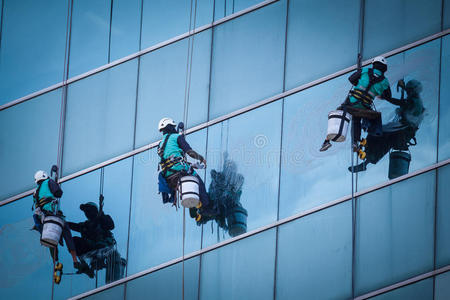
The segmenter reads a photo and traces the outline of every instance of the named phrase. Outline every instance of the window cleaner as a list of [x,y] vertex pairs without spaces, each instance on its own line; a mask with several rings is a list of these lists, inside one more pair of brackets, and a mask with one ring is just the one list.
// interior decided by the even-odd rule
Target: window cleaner
[[[375,136],[368,133],[367,140],[366,151],[367,155],[365,160],[361,163],[353,168],[353,172],[358,172],[365,171],[368,164],[375,164],[388,153],[393,150],[390,155],[390,165],[389,178],[391,179],[408,173],[411,157],[409,151],[409,147],[417,144],[416,133],[424,117],[425,109],[420,94],[422,91],[422,85],[418,80],[412,79],[405,84],[403,80],[399,80],[397,87],[397,92],[401,87],[401,99],[390,98],[386,100],[399,107],[395,111],[395,115],[393,119],[382,127],[382,136]],[[352,167],[348,167],[349,171],[352,171]],[[405,92],[407,96],[404,96]]]
[[[327,151],[332,145],[330,141],[340,142],[345,140],[345,133],[346,123],[352,122],[352,146],[354,151],[358,153],[361,159],[365,158],[365,153],[363,149],[366,143],[365,139],[361,140],[362,120],[363,120],[364,129],[377,135],[381,135],[381,113],[375,111],[373,101],[377,97],[384,99],[391,99],[391,92],[388,80],[384,75],[387,70],[387,63],[385,57],[379,56],[373,59],[372,64],[372,68],[364,68],[356,71],[348,78],[353,86],[344,102],[333,112],[329,114],[329,131],[326,138],[321,146],[320,151]],[[339,123],[331,119],[340,119]]]
[[34,211],[33,215],[34,225],[33,230],[37,230],[41,235],[41,244],[49,248],[54,264],[54,282],[58,284],[61,281],[62,265],[59,261],[58,254],[58,243],[63,244],[61,237],[63,237],[73,260],[74,268],[79,269],[83,267],[78,261],[72,236],[69,228],[64,220],[64,216],[61,210],[59,210],[59,198],[62,196],[63,192],[57,181],[57,174],[58,170],[55,164],[52,168],[52,173],[55,173],[55,179],[50,178],[46,172],[41,170],[37,171],[34,176],[35,182],[37,186],[33,195],[33,203],[32,210]]
[[[198,195],[199,201],[196,207],[198,214],[198,221],[202,215],[208,216],[212,216],[216,214],[216,209],[210,200],[203,182],[201,178],[195,171],[191,164],[186,161],[185,154],[199,161],[206,167],[206,161],[202,156],[192,149],[185,139],[184,134],[177,131],[175,122],[170,118],[164,118],[159,121],[158,129],[163,135],[162,141],[158,146],[158,154],[160,158],[159,168],[161,171],[159,175],[159,190],[162,194],[163,199],[163,203],[170,202],[176,206],[177,192],[181,197],[195,194],[196,190],[188,191],[189,194],[183,195],[182,187],[191,188],[197,184],[198,186]],[[183,203],[188,206],[196,202],[189,197],[183,199],[190,199]],[[190,176],[189,180],[183,180],[182,186],[182,177]],[[185,126],[181,122],[178,127],[182,130]]]

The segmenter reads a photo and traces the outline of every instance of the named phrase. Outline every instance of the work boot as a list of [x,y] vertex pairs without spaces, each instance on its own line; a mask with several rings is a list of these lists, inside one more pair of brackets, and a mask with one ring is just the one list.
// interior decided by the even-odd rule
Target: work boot
[[362,171],[366,171],[367,163],[365,160],[364,162],[363,162],[356,166],[352,167],[353,166],[348,167],[348,169],[351,173],[353,168],[353,173],[357,173]]
[[322,145],[319,151],[322,152],[323,152],[329,149],[332,145],[329,140],[325,140]]

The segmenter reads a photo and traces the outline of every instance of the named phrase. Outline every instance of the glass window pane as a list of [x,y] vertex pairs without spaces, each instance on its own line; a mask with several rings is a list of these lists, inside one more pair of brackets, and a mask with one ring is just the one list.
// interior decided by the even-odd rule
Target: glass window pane
[[[439,125],[439,161],[442,161],[446,159],[450,158],[450,101],[447,101],[450,97],[450,36],[446,35],[442,40],[442,47],[441,70],[440,100]],[[450,0],[449,5],[450,7]]]
[[429,300],[433,299],[433,280],[432,278],[424,280],[417,283],[400,288],[384,294],[378,296],[370,299],[379,300],[401,300],[405,299],[412,300]]
[[[371,0],[366,2],[365,6],[364,35],[364,59],[376,56],[420,39],[440,31],[441,25],[441,12],[442,0],[432,0],[428,1],[414,0]],[[376,13],[382,11],[384,13]]]
[[448,29],[450,26],[450,1],[448,0],[444,0],[444,5],[443,22],[443,29]]
[[[127,299],[136,299],[149,298],[157,300],[176,299],[185,299],[198,300],[199,261],[201,260],[198,257],[184,261],[184,278],[183,277],[182,263],[179,263],[131,281],[127,283]],[[184,279],[184,296],[183,298],[182,281]]]
[[[149,47],[189,31],[189,25],[193,29],[211,22],[213,11],[213,1],[201,0],[195,1],[185,0],[160,0],[156,1],[152,0],[144,0],[143,9],[142,38],[142,49]],[[192,14],[194,14],[196,1],[197,2],[197,12],[195,20],[195,28],[194,25],[194,15],[190,24],[191,4],[193,5],[192,10]]]
[[207,253],[202,256],[201,271],[200,294],[200,299],[273,299],[274,274],[275,256],[275,239],[276,233],[275,228],[242,240]]
[[350,138],[346,138],[346,142],[334,143],[331,149],[325,152],[319,152],[320,145],[327,132],[327,113],[336,109],[344,100],[350,85],[347,80],[348,74],[293,95],[285,99],[284,107],[282,165],[280,187],[280,218],[284,218],[305,210],[312,208],[343,196],[351,194],[351,173],[346,169],[351,165]]
[[214,21],[218,20],[227,16],[231,14],[236,13],[242,10],[243,10],[260,3],[264,1],[260,0],[216,0],[214,1],[215,9],[215,16]]
[[438,171],[437,215],[436,232],[436,267],[438,268],[443,267],[450,264],[450,238],[449,240],[450,232],[450,187],[448,183],[450,182],[450,165],[440,168]]
[[443,300],[448,299],[448,298],[450,294],[450,272],[446,272],[436,277],[435,282],[435,300]]
[[[397,81],[403,78],[407,85],[411,87],[411,92],[405,93],[405,97],[408,101],[409,106],[401,107],[382,100],[375,100],[376,109],[382,113],[383,125],[383,136],[379,138],[371,137],[367,139],[367,146],[365,150],[367,154],[367,162],[373,162],[367,165],[367,171],[358,173],[358,190],[362,190],[368,187],[388,180],[390,167],[399,175],[421,169],[436,162],[437,140],[437,124],[439,89],[440,40],[436,40],[429,43],[394,56],[388,59],[389,68],[386,76],[389,80],[394,98],[401,98],[401,93],[397,89]],[[395,168],[396,158],[390,159],[390,155],[410,156],[410,164],[405,164],[403,168]],[[414,144],[413,137],[417,140],[417,146],[409,145]],[[400,149],[403,153],[399,154]]]
[[434,244],[433,240],[434,232],[434,214],[435,172],[429,172],[424,174],[368,194],[358,199],[357,208],[355,283],[355,294],[360,295],[429,271],[433,268]]
[[348,299],[352,297],[352,210],[351,200],[342,204],[308,216],[284,225],[279,228],[278,247],[278,255],[276,299]]
[[[136,148],[160,139],[160,135],[157,129],[157,124],[162,117],[170,117],[178,121],[183,121],[185,101],[188,38],[143,56],[140,63],[140,72],[138,102],[136,138]],[[195,35],[194,44],[188,114],[186,128],[191,127],[207,120],[209,83],[211,36],[211,30]]]
[[[169,203],[163,205],[161,194],[158,194],[158,177],[157,166],[160,160],[155,148],[134,156],[134,169],[130,236],[127,274],[131,275],[143,270],[182,256],[183,234],[183,209],[177,209]],[[198,250],[201,244],[201,227],[197,226],[195,221],[191,218],[187,209],[185,215],[186,232],[185,239],[185,254]],[[186,140],[194,150],[203,155],[206,147],[206,130],[187,135]]]
[[110,61],[114,61],[123,57],[139,51],[140,26],[141,14],[141,0],[112,0],[113,5],[112,16],[111,31],[110,54]]
[[[240,183],[241,196],[234,198],[230,198],[219,195],[217,202],[228,208],[221,210],[221,214],[228,216],[227,212],[233,207],[234,217],[239,218],[243,217],[240,212],[236,212],[234,207],[240,205],[246,212],[248,216],[245,221],[247,232],[276,221],[277,216],[278,196],[281,119],[281,102],[279,101],[215,125],[208,128],[208,151],[207,155],[208,165],[206,185],[211,195],[212,171],[223,172],[231,181],[232,175],[241,177],[244,183]],[[203,248],[235,235],[234,233],[221,230],[211,231],[208,223],[204,226],[203,243]],[[233,173],[224,172],[224,165],[232,166]],[[220,188],[220,176],[216,181]],[[229,223],[234,224],[230,216]],[[239,186],[237,179],[235,187]],[[214,226],[218,224],[213,222]]]
[[59,89],[4,110],[0,112],[0,164],[2,172],[5,175],[0,182],[0,199],[4,199],[10,196],[18,194],[34,187],[33,175],[38,170],[49,170],[52,164],[56,164],[58,147],[58,142],[61,102],[61,90]]
[[287,46],[286,85],[287,90],[345,68],[356,63],[358,39],[360,7],[360,0],[352,0],[338,1],[328,0],[314,1],[303,0],[289,2],[289,12]]
[[106,290],[100,293],[95,294],[91,296],[82,299],[97,300],[123,300],[124,298],[124,285],[120,285]]
[[[85,274],[64,277],[58,288],[59,296],[66,298],[109,283],[124,277],[126,264],[131,183],[132,157],[104,168],[104,178],[101,177],[101,170],[94,171],[62,184],[64,193],[61,199],[61,207],[66,217],[66,221],[76,223],[71,227],[78,256],[85,260],[93,270],[97,270],[95,277],[91,279]],[[114,228],[94,233],[91,227],[98,223],[88,218],[88,214],[80,206],[92,202],[99,207],[99,196],[101,192],[100,187],[103,182],[103,214],[110,217],[101,218],[106,221],[100,223],[106,226],[108,219],[114,223]],[[68,270],[72,269],[72,258],[69,255],[63,263]],[[94,255],[100,256],[100,260],[96,259]],[[106,264],[102,265],[100,261]]]
[[[2,279],[0,282],[0,290],[2,299],[36,299],[37,294],[42,299],[51,299],[52,285],[51,277],[53,266],[49,251],[44,247],[40,245],[40,236],[38,232],[30,230],[33,225],[32,212],[30,208],[32,204],[32,197],[30,196],[0,207],[0,271],[2,275]],[[62,249],[61,256],[68,255],[66,249]]]
[[42,1],[23,0],[19,1],[5,1],[3,9],[3,21],[1,33],[0,70],[0,105],[1,105],[26,95],[62,81],[64,65],[68,1],[48,0]]
[[283,85],[284,53],[286,10],[286,0],[275,3],[231,21],[222,24],[214,29],[214,33],[211,92],[210,118],[215,118],[278,93],[282,91]]
[[133,136],[135,121],[136,88],[137,72],[137,60],[133,60],[74,83],[69,86],[66,112],[63,173],[69,174],[126,152],[133,148]]
[[100,0],[96,1],[84,0],[78,0],[73,2],[70,51],[69,72],[69,77],[73,77],[105,64],[108,63],[109,40],[110,24],[110,18],[111,0]]

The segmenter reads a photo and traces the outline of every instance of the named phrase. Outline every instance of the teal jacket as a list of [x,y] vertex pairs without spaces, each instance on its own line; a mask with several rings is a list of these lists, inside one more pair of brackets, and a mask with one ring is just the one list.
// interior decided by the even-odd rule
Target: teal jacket
[[[182,158],[187,150],[191,147],[186,143],[183,147],[185,148],[184,151],[182,147],[179,143],[180,139],[180,134],[172,133],[170,135],[163,153],[163,159],[165,160],[172,156],[172,157],[177,158]],[[189,165],[182,161],[175,164],[167,171],[166,176],[170,176],[176,172],[183,170],[188,171],[190,167]],[[168,134],[164,134],[162,140],[159,145],[161,148]],[[195,176],[195,171],[194,174]]]
[[[379,82],[372,85],[368,92],[374,99],[376,96],[380,96],[388,89],[390,89],[390,85],[388,80],[389,79],[385,78],[383,80]],[[368,72],[369,68],[363,68],[359,79],[357,83],[354,87],[354,89],[365,90],[369,85],[369,76]],[[381,71],[377,69],[373,69],[375,75],[381,76],[382,72]],[[358,102],[358,100],[352,96],[350,96],[350,103],[354,103]],[[354,106],[361,108],[365,107],[361,104],[359,103]]]
[[[46,179],[37,188],[33,199],[35,206],[38,206],[38,201],[41,201],[45,199],[53,200],[62,196],[62,191],[59,186],[54,180],[50,179]],[[52,203],[47,203],[40,208],[47,211],[53,211],[52,207]]]

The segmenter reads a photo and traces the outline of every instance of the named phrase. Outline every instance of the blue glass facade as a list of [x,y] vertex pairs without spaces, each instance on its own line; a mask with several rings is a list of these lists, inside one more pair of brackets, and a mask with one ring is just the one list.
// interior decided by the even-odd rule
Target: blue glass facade
[[[0,298],[11,299],[82,299],[369,299],[449,299],[450,267],[450,102],[450,71],[449,0],[418,1],[333,0],[234,0],[150,1],[144,0],[58,1],[0,0],[0,170],[3,175],[0,186]],[[356,69],[358,53],[364,61],[385,54],[389,66],[387,74],[394,98],[403,97],[397,81],[419,82],[422,88],[417,94],[424,108],[415,137],[418,144],[409,146],[411,161],[404,177],[389,180],[393,149],[388,149],[362,172],[350,173],[348,168],[362,161],[352,152],[350,138],[325,152],[318,152],[327,128],[327,114],[343,102],[351,86],[347,79]],[[79,205],[105,198],[103,210],[114,220],[114,263],[97,268],[92,279],[85,274],[72,274],[72,258],[64,247],[59,247],[65,274],[60,284],[52,284],[53,264],[47,249],[39,245],[39,233],[29,230],[34,225],[31,211],[34,171],[48,170],[53,163],[60,167],[62,190],[61,207],[67,221],[78,223],[87,220]],[[207,169],[197,171],[211,192],[218,172],[240,182],[239,205],[246,213],[244,231],[232,231],[233,212],[227,211],[224,219],[196,222],[187,210],[163,203],[158,192],[158,120],[167,116],[186,123],[188,144],[207,159]],[[400,115],[398,107],[378,99],[374,102],[385,126],[393,123]],[[374,13],[382,7],[386,14]]]

